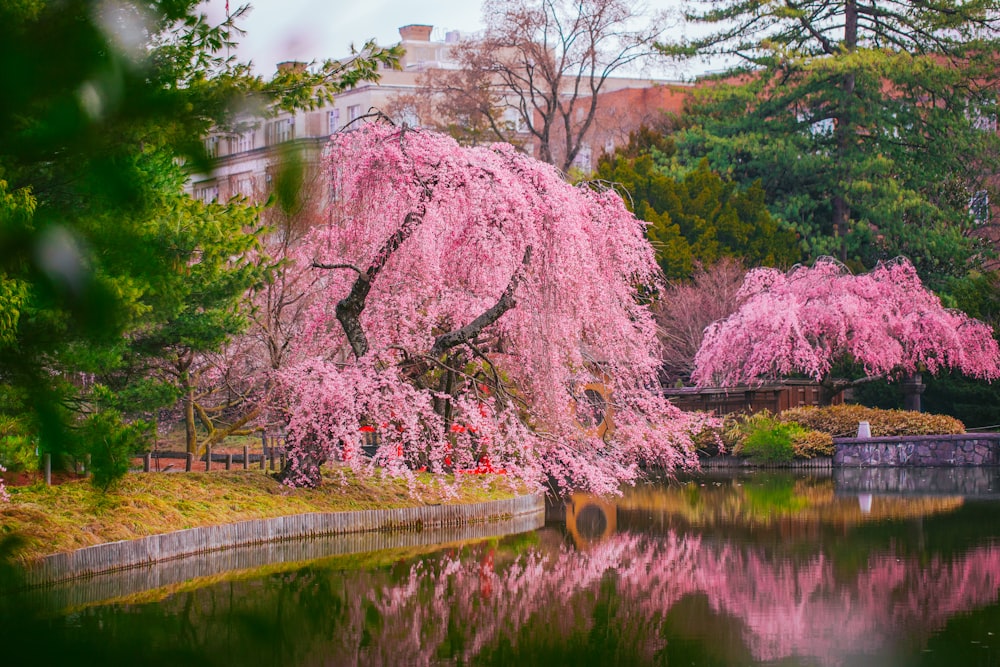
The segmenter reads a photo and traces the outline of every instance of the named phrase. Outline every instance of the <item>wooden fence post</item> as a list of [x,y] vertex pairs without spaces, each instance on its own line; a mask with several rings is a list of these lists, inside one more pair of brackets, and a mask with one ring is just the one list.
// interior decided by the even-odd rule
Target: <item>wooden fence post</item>
[[205,470],[208,471],[211,469],[212,449],[210,444],[206,446],[206,457]]
[[151,457],[152,459],[151,453],[148,452],[143,455],[143,473],[149,473],[151,469]]
[[186,459],[185,472],[191,472],[193,467],[194,455],[192,452],[188,452]]
[[226,457],[225,468],[228,472],[232,469],[232,465],[233,457],[232,453],[227,453]]
[[248,471],[249,467],[249,446],[244,444],[243,451],[243,469]]
[[266,431],[262,430],[261,434],[262,446],[262,455],[260,461],[260,470],[265,470],[266,461],[267,453],[267,438]]

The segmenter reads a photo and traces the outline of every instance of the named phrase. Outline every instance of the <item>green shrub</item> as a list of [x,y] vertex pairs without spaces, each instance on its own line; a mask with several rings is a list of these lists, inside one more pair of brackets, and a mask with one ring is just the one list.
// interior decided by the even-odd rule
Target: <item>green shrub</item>
[[830,434],[802,427],[798,432],[793,433],[792,444],[794,453],[796,458],[810,459],[819,456],[832,456],[834,453],[834,447],[833,438]]
[[755,430],[771,428],[780,422],[766,409],[759,412],[751,414],[733,413],[728,415],[724,418],[721,436],[723,443],[727,449],[735,454],[739,453],[747,437]]
[[793,432],[802,429],[796,425],[776,423],[775,425],[756,429],[749,434],[743,442],[739,453],[756,461],[770,463],[789,462],[794,458],[793,437]]
[[81,425],[79,434],[86,452],[91,455],[91,465],[92,481],[95,486],[105,491],[128,471],[131,458],[146,446],[152,427],[146,422],[125,423],[117,411],[105,410],[88,416]]
[[34,439],[28,431],[22,420],[5,415],[0,415],[0,464],[12,472],[38,469],[39,458],[36,452],[36,445]]
[[752,457],[758,460],[770,462],[788,461],[792,458],[812,458],[818,456],[828,456],[833,454],[833,440],[830,435],[804,427],[798,424],[784,422],[765,410],[751,415],[735,414],[727,416],[724,423],[721,437],[727,448],[735,454]]
[[852,437],[856,435],[859,421],[868,421],[872,436],[938,435],[965,433],[965,428],[961,421],[948,416],[901,410],[884,410],[855,405],[838,405],[823,407],[803,407],[786,410],[778,416],[782,422],[794,422],[807,428],[826,433],[834,437]]

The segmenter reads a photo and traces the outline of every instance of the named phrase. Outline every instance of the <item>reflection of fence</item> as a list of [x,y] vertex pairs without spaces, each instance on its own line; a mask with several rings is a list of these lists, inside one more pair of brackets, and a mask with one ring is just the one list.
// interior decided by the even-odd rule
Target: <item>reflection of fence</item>
[[[713,412],[718,416],[736,412],[753,413],[766,409],[773,413],[801,406],[820,405],[821,389],[817,383],[789,381],[781,385],[770,385],[754,387],[706,388],[687,387],[676,389],[664,389],[665,395],[674,405],[683,410]],[[831,404],[843,403],[842,394],[838,394],[832,399]]]

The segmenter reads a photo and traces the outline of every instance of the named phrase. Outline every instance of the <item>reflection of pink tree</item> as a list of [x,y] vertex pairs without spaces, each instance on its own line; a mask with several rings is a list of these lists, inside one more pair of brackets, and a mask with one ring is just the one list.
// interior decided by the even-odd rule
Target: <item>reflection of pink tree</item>
[[[299,271],[326,275],[326,290],[318,296],[290,350],[291,363],[279,372],[280,396],[287,412],[291,462],[285,481],[295,485],[316,485],[320,465],[332,456],[342,456],[360,472],[368,468],[354,452],[360,427],[379,434],[381,446],[375,460],[390,470],[404,472],[404,462],[438,471],[450,465],[472,469],[484,453],[495,466],[536,484],[550,478],[607,492],[635,476],[639,459],[669,468],[693,463],[689,433],[700,426],[653,391],[658,365],[654,322],[646,306],[639,303],[636,290],[658,282],[658,270],[642,228],[616,194],[569,186],[553,169],[504,146],[463,149],[448,137],[378,124],[334,137],[327,162],[334,198],[327,226],[316,228],[299,249]],[[588,382],[607,384],[614,404],[614,431],[605,438],[581,428],[572,409]]]
[[[659,623],[675,605],[691,595],[704,595],[714,611],[740,623],[746,646],[757,661],[776,661],[802,655],[827,665],[845,664],[846,652],[873,654],[897,643],[902,635],[921,642],[955,615],[996,602],[1000,583],[1000,546],[981,547],[952,560],[936,557],[926,564],[914,558],[899,558],[891,551],[876,555],[851,581],[836,577],[833,561],[819,554],[797,563],[732,543],[707,543],[699,536],[673,533],[652,537],[619,533],[583,552],[564,548],[552,553],[533,551],[498,566],[495,573],[484,572],[482,560],[451,557],[415,565],[402,582],[367,593],[381,615],[383,632],[378,645],[359,654],[362,663],[389,663],[393,656],[416,665],[433,661],[436,648],[446,642],[449,624],[459,624],[466,635],[460,658],[467,662],[503,638],[512,641],[539,623],[538,632],[568,637],[590,622],[601,583],[611,576],[621,602],[614,624],[635,638],[650,661],[663,644]],[[484,575],[493,577],[491,595],[482,595]],[[355,613],[363,615],[362,602]]]
[[786,274],[774,269],[756,269],[747,275],[742,290],[743,305],[731,316],[710,326],[695,360],[694,381],[701,385],[735,386],[802,373],[824,384],[830,393],[848,385],[835,383],[830,374],[834,363],[853,360],[863,366],[866,377],[895,376],[927,370],[954,369],[975,377],[994,379],[1000,376],[1000,351],[988,326],[957,311],[945,309],[938,298],[923,286],[913,267],[905,258],[879,265],[868,274],[854,276],[833,259],[822,258],[812,267],[800,266]]

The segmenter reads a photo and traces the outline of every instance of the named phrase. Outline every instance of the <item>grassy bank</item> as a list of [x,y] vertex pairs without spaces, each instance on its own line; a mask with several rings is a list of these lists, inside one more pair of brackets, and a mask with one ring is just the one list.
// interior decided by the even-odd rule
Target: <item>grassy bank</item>
[[282,485],[262,471],[233,471],[227,472],[168,474],[129,474],[112,490],[104,494],[83,480],[50,487],[40,485],[11,489],[11,503],[0,504],[0,530],[4,536],[16,532],[24,541],[18,557],[28,559],[102,543],[135,538],[189,528],[310,512],[329,512],[404,507],[425,504],[473,503],[516,496],[507,479],[489,476],[467,475],[439,480],[429,475],[419,475],[412,490],[404,479],[390,477],[359,479],[346,470],[317,489],[292,489]]

